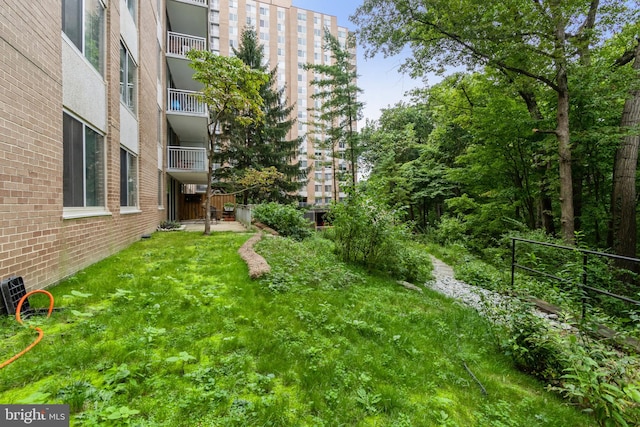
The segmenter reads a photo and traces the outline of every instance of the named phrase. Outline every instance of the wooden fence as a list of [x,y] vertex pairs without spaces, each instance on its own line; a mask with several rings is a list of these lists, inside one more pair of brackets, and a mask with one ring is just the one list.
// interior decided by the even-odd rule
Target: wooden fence
[[[179,208],[179,215],[180,221],[197,220],[201,220],[205,218],[205,213],[204,209],[205,201],[205,194],[185,194],[182,199]],[[216,194],[211,197],[211,207],[215,209],[216,215],[216,219],[220,220],[222,217],[223,207],[225,203],[236,203],[236,199],[235,195],[221,194]]]

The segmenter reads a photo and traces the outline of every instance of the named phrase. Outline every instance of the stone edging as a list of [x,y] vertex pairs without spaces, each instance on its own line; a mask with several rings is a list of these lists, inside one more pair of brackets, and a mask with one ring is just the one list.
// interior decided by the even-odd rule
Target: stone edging
[[260,241],[262,237],[262,233],[257,233],[244,243],[237,252],[246,263],[249,269],[249,274],[252,279],[256,279],[270,272],[271,268],[263,257],[257,253],[255,251],[253,247],[256,243]]

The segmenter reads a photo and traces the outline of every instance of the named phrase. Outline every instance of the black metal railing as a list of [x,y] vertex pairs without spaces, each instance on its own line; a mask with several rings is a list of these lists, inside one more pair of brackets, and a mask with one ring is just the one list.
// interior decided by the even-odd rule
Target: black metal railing
[[[515,272],[516,268],[532,273],[538,274],[554,280],[572,285],[577,285],[580,289],[582,297],[582,317],[584,319],[589,293],[604,295],[631,304],[640,306],[640,301],[603,289],[593,286],[589,283],[588,264],[589,256],[611,259],[635,264],[640,263],[640,259],[605,253],[573,247],[565,246],[544,242],[512,237],[511,285],[512,290],[514,288],[515,280]],[[582,258],[581,281],[568,279],[517,263],[516,258],[516,242],[522,242],[535,245],[550,247],[579,254]]]

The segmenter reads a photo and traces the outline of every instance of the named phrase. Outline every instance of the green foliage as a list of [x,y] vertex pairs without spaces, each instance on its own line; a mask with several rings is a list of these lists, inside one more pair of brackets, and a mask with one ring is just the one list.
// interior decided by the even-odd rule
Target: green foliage
[[[348,172],[350,176],[347,185],[352,187],[356,185],[358,158],[360,153],[359,136],[355,124],[362,117],[363,102],[358,100],[358,94],[363,91],[356,85],[357,73],[352,58],[352,52],[357,45],[353,34],[349,32],[345,42],[341,42],[325,27],[323,49],[331,54],[331,62],[327,64],[310,63],[304,64],[304,69],[313,71],[317,77],[311,83],[316,89],[311,98],[319,102],[320,106],[312,114],[310,135],[323,133],[327,137],[315,142],[317,147],[330,151],[330,162],[336,162],[340,157],[349,162]],[[347,149],[342,153],[337,150],[340,143]],[[338,195],[334,194],[334,201],[338,200]]]
[[[530,305],[512,301],[508,304],[497,304],[492,301],[485,301],[483,311],[496,326],[496,339],[502,351],[513,359],[518,368],[541,379],[550,384],[552,389],[561,393],[593,415],[602,426],[626,426],[637,425],[640,415],[640,405],[637,390],[640,361],[636,355],[625,355],[608,347],[606,342],[592,340],[576,329],[568,331],[551,327],[549,322],[532,313]],[[507,289],[508,279],[504,273],[469,255],[458,258],[460,265],[456,269],[456,277],[468,283],[495,290],[509,290],[511,294],[533,295],[537,289],[545,300],[559,302],[549,297],[563,293],[551,293],[548,284],[534,290],[531,279],[518,278],[515,289]],[[542,247],[541,252],[551,251],[549,247]],[[567,307],[566,296],[561,296],[564,303]],[[531,251],[531,259],[538,259]],[[565,318],[560,320],[564,322],[570,321]],[[579,342],[575,334],[581,337]]]
[[164,220],[166,221],[162,221],[159,225],[158,228],[164,230],[173,230],[177,229],[181,227],[181,224],[177,221],[170,221]]
[[[236,252],[250,235],[220,232],[210,236],[189,232],[156,234],[50,288],[58,305],[94,313],[92,318],[76,317],[67,310],[55,311],[43,326],[45,341],[17,361],[0,370],[0,402],[70,403],[72,426],[218,426],[383,425],[403,427],[429,425],[490,425],[487,420],[504,420],[509,414],[512,425],[533,425],[545,427],[584,427],[594,425],[593,419],[571,407],[530,378],[514,369],[510,360],[497,352],[487,322],[474,312],[425,289],[424,293],[410,291],[387,279],[366,274],[364,270],[341,262],[333,252],[333,242],[319,237],[297,241],[279,237],[263,239],[256,248],[288,286],[287,291],[271,291],[269,276],[253,282]],[[0,323],[0,360],[5,360],[33,340],[33,331],[16,324],[15,319],[1,318]],[[461,354],[488,390],[487,397],[479,391],[459,361]]]
[[413,244],[408,226],[399,221],[397,213],[389,210],[368,196],[354,192],[345,202],[332,205],[328,218],[333,228],[326,234],[335,242],[336,253],[343,261],[364,265],[367,269],[384,272],[399,280],[404,280],[417,283],[423,283],[430,278],[431,262],[425,250]]
[[281,235],[285,237],[290,237],[297,240],[301,240],[308,237],[312,234],[312,223],[304,217],[304,213],[293,205],[285,205],[274,202],[255,205],[252,210],[252,215],[254,219],[274,229]]
[[583,336],[579,342],[574,334],[561,333],[533,314],[526,307],[521,310],[515,310],[507,314],[502,312],[507,331],[503,334],[501,343],[504,353],[511,355],[519,368],[534,375],[551,384],[551,389],[559,392],[593,415],[601,426],[635,426],[640,422],[640,402],[638,369],[640,365],[637,357],[623,355],[601,343],[590,340]]

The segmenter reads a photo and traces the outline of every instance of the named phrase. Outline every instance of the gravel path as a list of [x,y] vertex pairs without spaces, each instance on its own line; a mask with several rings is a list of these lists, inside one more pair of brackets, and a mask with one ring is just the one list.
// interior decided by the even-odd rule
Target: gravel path
[[[476,309],[481,314],[486,316],[493,317],[487,310],[494,310],[499,308],[511,311],[510,308],[514,309],[520,302],[511,297],[507,296],[482,288],[468,284],[454,278],[453,269],[440,260],[432,256],[432,262],[434,266],[433,274],[435,279],[426,283],[426,287],[462,302],[464,304]],[[533,308],[534,314],[549,321],[552,326],[564,329],[571,329],[570,325],[558,322],[558,315],[547,313]]]

